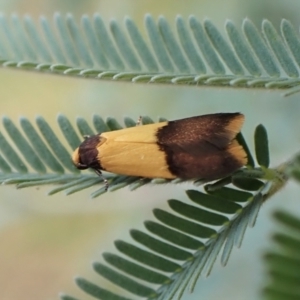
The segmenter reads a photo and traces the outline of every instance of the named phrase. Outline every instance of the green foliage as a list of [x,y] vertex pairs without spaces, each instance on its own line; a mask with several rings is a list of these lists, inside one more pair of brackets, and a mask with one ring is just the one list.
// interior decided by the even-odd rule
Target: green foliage
[[[120,240],[115,242],[116,247],[125,257],[112,253],[103,253],[104,260],[110,267],[97,262],[93,266],[97,273],[135,295],[152,299],[165,299],[180,298],[188,285],[192,291],[200,275],[208,276],[219,253],[221,252],[221,264],[226,265],[234,245],[240,248],[247,226],[254,226],[260,206],[272,193],[272,189],[282,186],[283,177],[279,171],[267,169],[269,157],[267,132],[260,124],[255,130],[255,140],[256,158],[262,167],[255,167],[252,162],[245,168],[226,178],[205,186],[206,194],[196,190],[186,190],[190,203],[183,202],[176,199],[169,199],[168,204],[173,213],[158,209],[154,209],[153,213],[158,222],[148,221],[144,222],[147,233],[139,230],[131,230],[130,233],[137,245]],[[65,190],[67,195],[92,186],[99,186],[101,179],[95,174],[82,174],[72,165],[68,148],[73,151],[80,142],[79,131],[81,135],[92,134],[99,130],[117,130],[123,127],[114,119],[109,117],[106,122],[99,116],[93,116],[93,127],[84,119],[78,117],[76,130],[65,116],[59,114],[58,123],[65,139],[61,141],[47,122],[41,117],[36,117],[36,124],[32,124],[25,118],[20,119],[21,130],[7,117],[2,118],[5,131],[0,136],[0,150],[3,156],[0,160],[1,182],[8,184],[16,184],[18,188],[49,184],[56,185],[48,194],[52,194]],[[133,190],[147,183],[157,183],[173,182],[160,179],[142,179],[134,177],[113,175],[104,175],[109,179],[111,191],[127,186]],[[124,299],[82,278],[78,278],[76,282],[86,292],[101,299]],[[160,284],[159,288],[155,290],[151,286],[140,283],[133,278],[138,278],[149,284]],[[93,198],[105,192],[103,186],[92,193]],[[129,127],[135,125],[135,121],[125,117],[124,123]],[[142,118],[145,123],[154,122],[148,117]],[[225,187],[231,183],[238,188]],[[250,161],[254,160],[248,149]],[[241,135],[239,138],[247,147]],[[142,249],[138,245],[145,247],[149,250]],[[64,295],[63,300],[70,296]],[[275,176],[270,179],[270,173]],[[131,260],[125,259],[127,255]]]
[[[269,156],[267,132],[260,124],[255,130],[255,145],[257,156],[262,168],[249,168],[236,173],[227,178],[205,186],[206,193],[195,190],[186,190],[189,202],[184,202],[174,199],[168,201],[172,213],[157,208],[153,210],[153,214],[157,221],[144,221],[146,232],[134,229],[130,230],[130,235],[135,242],[131,243],[121,240],[114,241],[119,254],[104,252],[103,257],[107,265],[97,262],[92,265],[97,273],[120,287],[137,296],[149,299],[180,299],[186,289],[192,292],[199,277],[209,275],[219,254],[221,255],[221,263],[224,267],[228,262],[233,246],[240,247],[247,227],[253,227],[262,204],[272,193],[273,185],[278,185],[279,180],[276,176],[271,180],[264,179],[264,174],[270,175],[266,166]],[[89,294],[99,299],[126,299],[121,296],[103,289],[99,286],[85,279],[78,277],[76,281],[79,287]],[[231,183],[235,184],[240,181],[238,188],[223,186]],[[157,283],[159,287],[155,290],[152,285]],[[262,146],[256,145],[261,142]]]
[[268,141],[267,134],[266,130],[263,125],[260,125],[256,127],[255,136],[255,140],[257,141],[255,145],[256,157],[259,165],[264,167],[267,168],[269,167],[269,158],[268,151],[265,149],[268,149]]
[[299,250],[300,244],[300,219],[286,212],[281,212],[279,211],[274,214],[275,219],[281,224],[281,230],[276,232],[272,237],[274,244],[272,248],[264,257],[265,263],[269,277],[269,282],[263,291],[263,299],[281,300],[291,300],[300,298],[300,272],[299,274],[300,260]]
[[[195,190],[187,190],[187,195],[193,204],[187,204],[177,200],[168,200],[172,213],[158,209],[153,210],[154,215],[158,222],[148,221],[144,223],[147,233],[139,230],[131,230],[130,235],[136,243],[131,243],[121,240],[115,241],[115,245],[120,254],[104,253],[103,258],[109,266],[97,262],[93,264],[94,270],[100,275],[126,290],[138,296],[150,299],[167,299],[180,298],[188,285],[191,292],[201,274],[208,277],[220,251],[222,265],[226,265],[234,245],[240,248],[246,228],[253,227],[260,207],[267,196],[269,186],[267,182],[261,189],[254,194],[237,190],[227,187],[217,190],[218,196],[205,194]],[[77,278],[76,283],[85,291],[98,299],[120,299],[114,294],[103,294],[102,288],[82,278]],[[239,199],[235,200],[236,195],[240,196],[244,205],[238,204]],[[159,288],[154,291],[150,284],[159,284]],[[211,225],[218,225],[218,229],[211,227]],[[99,290],[96,297],[95,289]],[[137,279],[142,280],[142,284]]]
[[[181,17],[176,18],[174,32],[164,16],[155,21],[150,15],[145,15],[145,27],[149,42],[144,39],[134,22],[128,17],[122,26],[114,20],[107,26],[97,13],[93,18],[83,15],[79,25],[70,13],[65,16],[55,14],[52,22],[42,16],[37,24],[28,16],[21,18],[15,15],[8,17],[0,15],[0,61],[2,66],[90,78],[171,84],[178,84],[290,89],[287,93],[299,92],[300,38],[288,20],[282,20],[280,34],[268,20],[262,21],[261,33],[248,18],[244,20],[241,29],[228,20],[225,25],[226,38],[209,19],[201,23],[192,15],[187,22]],[[116,240],[114,244],[119,254],[104,252],[103,257],[105,264],[96,261],[93,265],[95,272],[118,286],[139,297],[151,299],[180,299],[187,288],[192,291],[199,277],[209,275],[219,254],[223,266],[227,265],[233,246],[240,247],[247,227],[254,226],[261,204],[284,186],[289,177],[300,179],[300,154],[275,169],[270,169],[267,130],[260,124],[255,131],[255,150],[257,167],[242,135],[237,136],[248,155],[248,166],[227,177],[204,186],[205,193],[192,189],[186,191],[187,201],[172,199],[168,201],[171,212],[157,208],[152,211],[156,221],[144,221],[145,231],[131,229],[130,234],[134,242]],[[97,197],[105,192],[102,179],[91,173],[78,171],[71,162],[70,154],[80,143],[83,136],[123,128],[114,118],[108,118],[105,122],[100,116],[94,115],[91,127],[85,119],[77,118],[75,129],[67,117],[59,114],[57,122],[65,139],[60,139],[56,133],[42,117],[37,117],[34,125],[26,118],[20,118],[20,127],[7,117],[2,118],[3,130],[0,134],[0,183],[14,184],[19,188],[42,185],[56,185],[48,193],[52,194],[63,191],[68,195],[95,185],[96,189],[90,197]],[[266,299],[297,299],[299,282],[298,234],[285,233],[274,235],[279,251],[269,253],[265,258],[270,270],[271,281],[264,291]],[[108,180],[112,191],[128,186],[131,191],[146,184],[177,183],[182,180],[150,179],[104,174]],[[98,299],[113,300],[129,300],[82,278],[77,278],[76,283],[82,290]],[[276,218],[292,230],[299,229],[299,220],[287,214],[278,213]],[[124,123],[126,127],[135,126],[135,121],[126,117]],[[62,300],[77,300],[69,295],[61,295]],[[143,124],[154,123],[149,117],[143,117]],[[196,180],[195,186],[204,183]]]
[[113,19],[107,26],[98,13],[91,17],[83,15],[78,23],[70,13],[64,16],[56,12],[52,21],[42,16],[37,23],[28,16],[20,17],[14,14],[9,17],[0,15],[0,60],[3,66],[66,75],[103,79],[172,84],[232,86],[237,87],[293,88],[288,93],[298,92],[300,83],[298,69],[300,65],[299,49],[300,43],[299,36],[288,20],[281,21],[281,30],[279,34],[270,21],[264,20],[260,32],[249,19],[244,19],[241,28],[229,20],[225,23],[226,38],[209,19],[202,23],[193,16],[186,20],[179,16],[175,20],[175,32],[163,16],[156,20],[150,15],[145,16],[145,25],[148,41],[141,34],[139,29],[131,18],[126,17],[122,25]]

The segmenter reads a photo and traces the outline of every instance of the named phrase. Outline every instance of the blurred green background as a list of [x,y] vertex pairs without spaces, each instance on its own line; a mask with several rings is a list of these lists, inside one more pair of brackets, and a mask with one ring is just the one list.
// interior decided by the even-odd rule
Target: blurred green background
[[[77,288],[73,282],[74,275],[79,275],[113,289],[105,280],[95,275],[91,269],[91,262],[101,260],[102,251],[114,251],[113,240],[120,238],[130,241],[128,232],[130,228],[141,228],[143,220],[152,219],[151,209],[155,207],[167,209],[165,200],[170,198],[185,199],[183,190],[192,187],[187,184],[174,186],[144,187],[132,193],[124,189],[90,201],[89,189],[67,197],[63,193],[46,197],[47,187],[18,190],[10,186],[1,186],[0,209],[0,299],[18,300],[57,299],[59,291],[64,291],[83,299],[91,299]],[[253,151],[253,133],[256,125],[263,122],[269,133],[272,165],[276,165],[288,158],[299,149],[299,94],[284,99],[278,91],[202,87],[172,86],[120,83],[72,78],[1,68],[0,73],[0,112],[16,121],[21,115],[34,120],[34,116],[41,115],[56,128],[56,115],[61,112],[74,121],[78,115],[90,121],[94,112],[104,117],[112,116],[121,121],[125,115],[136,119],[141,115],[149,115],[155,119],[160,116],[172,119],[217,112],[242,112],[247,116],[243,132]],[[143,29],[143,15],[150,12],[155,18],[163,14],[172,25],[177,14],[187,18],[191,13],[200,19],[209,18],[222,30],[225,20],[230,19],[240,25],[243,18],[248,17],[259,27],[263,18],[268,18],[278,29],[281,18],[287,18],[299,29],[300,1],[259,0],[179,1],[88,0],[84,1],[0,0],[0,12],[5,13],[29,14],[36,19],[41,15],[51,18],[54,12],[70,12],[79,18],[84,12],[91,15],[97,11],[106,20],[113,18],[121,22],[127,14]],[[234,250],[228,266],[222,269],[218,261],[209,279],[200,280],[194,293],[185,295],[184,299],[203,299],[208,300],[221,299],[259,299],[259,290],[265,279],[260,255],[267,247],[273,224],[270,216],[272,211],[277,207],[297,208],[297,195],[300,188],[290,183],[280,195],[276,195],[261,211],[255,228],[247,231],[241,250]]]

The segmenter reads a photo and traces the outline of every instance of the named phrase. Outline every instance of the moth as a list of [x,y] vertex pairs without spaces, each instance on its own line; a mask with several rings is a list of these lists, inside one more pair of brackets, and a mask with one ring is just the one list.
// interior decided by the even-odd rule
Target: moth
[[244,115],[240,113],[217,113],[191,117],[173,121],[169,121],[133,127],[114,131],[100,133],[86,138],[74,152],[72,158],[74,165],[79,169],[93,168],[100,177],[102,170],[123,175],[151,178],[159,178],[172,179],[176,178],[187,179],[201,179],[207,181],[215,180],[229,175],[243,166],[247,164],[247,154],[236,138],[241,129],[244,122]]

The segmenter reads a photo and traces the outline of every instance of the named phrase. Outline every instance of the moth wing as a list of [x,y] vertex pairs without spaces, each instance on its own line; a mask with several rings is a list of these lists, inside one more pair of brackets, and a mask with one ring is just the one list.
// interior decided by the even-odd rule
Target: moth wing
[[244,121],[244,115],[237,113],[219,113],[221,114],[206,115],[168,122],[168,125],[159,129],[157,135],[159,143],[163,148],[166,147],[175,151],[183,151],[193,155],[199,155],[209,152],[214,149],[219,149],[221,150],[227,148],[240,131]]
[[151,178],[159,177],[162,178],[175,178],[175,176],[170,172],[166,161],[164,152],[160,151],[159,150],[157,145],[152,143],[135,143],[115,142],[108,144],[103,144],[99,152],[99,159],[103,161],[102,165],[104,169],[110,172],[120,174],[131,176],[137,176]]
[[167,122],[160,122],[162,123],[157,123],[145,125],[138,126],[109,132],[102,133],[101,136],[106,138],[108,143],[111,140],[115,142],[136,143],[140,143],[145,144],[143,143],[157,144],[157,136],[156,134],[159,128],[163,126],[167,125]]
[[175,178],[175,175],[170,172],[166,162],[165,153],[158,148],[156,133],[158,127],[162,125],[153,124],[126,129],[102,134],[101,136],[105,138],[105,142],[100,145],[98,153],[98,158],[101,162],[103,169],[113,173],[121,174],[131,176],[137,176],[151,178],[159,177],[162,178]]
[[247,163],[247,156],[243,148],[235,139],[243,124],[244,116],[237,113],[235,114],[220,114],[201,116],[177,121],[169,122],[167,126],[160,128],[157,135],[160,147],[167,155],[167,162],[170,167],[171,172],[182,178],[196,178],[217,179],[230,173],[241,167]]

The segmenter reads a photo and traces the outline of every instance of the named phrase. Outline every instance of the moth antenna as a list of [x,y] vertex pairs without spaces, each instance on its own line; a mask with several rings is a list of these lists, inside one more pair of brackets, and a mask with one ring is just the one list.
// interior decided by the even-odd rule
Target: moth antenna
[[105,188],[106,193],[109,187],[109,184],[107,179],[103,176],[102,172],[98,169],[96,169],[94,170],[97,175],[103,180]]
[[142,124],[142,116],[139,116],[139,117],[136,123],[136,126],[141,126]]

